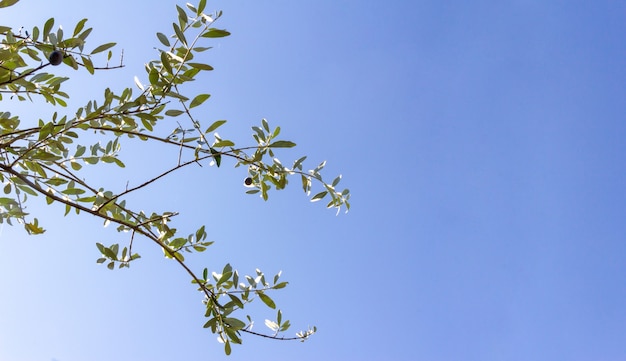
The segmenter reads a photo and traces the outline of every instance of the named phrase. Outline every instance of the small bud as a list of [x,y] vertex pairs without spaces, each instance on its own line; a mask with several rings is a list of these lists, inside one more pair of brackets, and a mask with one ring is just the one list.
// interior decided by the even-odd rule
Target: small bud
[[50,54],[49,59],[48,59],[51,65],[56,66],[62,63],[64,55],[62,51],[58,50],[55,50]]

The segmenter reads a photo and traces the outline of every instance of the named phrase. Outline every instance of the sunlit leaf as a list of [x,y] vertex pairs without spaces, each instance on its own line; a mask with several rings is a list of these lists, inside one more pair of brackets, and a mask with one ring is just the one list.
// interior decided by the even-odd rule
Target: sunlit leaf
[[279,330],[279,326],[276,322],[266,319],[265,321],[265,325],[273,331],[277,331]]
[[228,140],[223,140],[219,141],[214,144],[213,143],[213,147],[220,147],[233,146],[235,145],[232,141]]

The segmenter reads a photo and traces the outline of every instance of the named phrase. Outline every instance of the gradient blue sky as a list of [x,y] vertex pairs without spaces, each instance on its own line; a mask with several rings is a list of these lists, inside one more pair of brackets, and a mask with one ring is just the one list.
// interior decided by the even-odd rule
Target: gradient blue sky
[[[244,170],[227,167],[189,169],[130,199],[142,209],[179,210],[178,228],[193,229],[204,222],[215,245],[191,261],[194,266],[220,269],[227,261],[246,274],[258,267],[271,274],[281,270],[291,286],[274,295],[295,330],[316,324],[320,332],[305,344],[246,338],[228,359],[214,336],[204,329],[201,299],[182,272],[146,242],[137,246],[144,257],[129,269],[112,272],[97,264],[96,242],[113,243],[127,240],[89,217],[61,216],[61,208],[32,202],[29,206],[49,230],[43,237],[27,237],[21,228],[3,226],[0,235],[0,360],[138,360],[565,360],[614,361],[626,359],[626,167],[623,160],[626,148],[626,3],[615,1],[278,1],[212,1],[207,8],[225,10],[219,25],[234,35],[215,41],[204,59],[216,69],[194,85],[213,96],[201,109],[208,123],[218,119],[230,120],[219,133],[243,142],[263,116],[300,146],[279,156],[285,162],[307,153],[312,167],[326,158],[329,178],[340,173],[353,194],[353,211],[337,217],[320,204],[309,204],[295,181],[293,189],[271,195],[269,203],[243,193]],[[175,1],[38,2],[23,0],[13,8],[0,11],[2,24],[32,28],[52,16],[69,31],[84,16],[94,28],[92,45],[115,40],[124,51],[125,69],[92,77],[65,69],[58,71],[74,76],[68,88],[80,106],[83,99],[100,97],[103,88],[132,86],[134,74],[144,78],[143,64],[154,57],[155,31],[168,32],[176,18]],[[136,167],[118,180],[121,189],[127,181],[158,171],[161,160],[129,142],[122,157]],[[38,105],[27,110],[24,119],[50,116],[50,108]],[[275,315],[261,309],[254,330],[263,330],[263,319]]]

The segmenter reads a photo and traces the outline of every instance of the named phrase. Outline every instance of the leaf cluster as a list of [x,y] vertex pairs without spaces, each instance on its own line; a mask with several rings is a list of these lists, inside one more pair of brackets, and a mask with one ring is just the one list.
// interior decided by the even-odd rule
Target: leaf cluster
[[[271,128],[265,119],[252,128],[253,143],[242,147],[216,133],[227,121],[218,119],[207,125],[193,114],[211,95],[191,92],[185,84],[195,81],[202,73],[212,71],[214,67],[202,61],[202,54],[211,48],[203,42],[230,35],[228,31],[213,26],[223,13],[205,14],[206,0],[200,0],[197,5],[176,6],[177,16],[168,34],[160,32],[156,34],[160,47],[156,49],[156,58],[145,65],[145,78],[135,77],[133,86],[116,93],[107,87],[101,96],[68,113],[56,112],[38,121],[36,126],[22,127],[19,115],[0,111],[0,176],[4,197],[0,197],[0,223],[21,222],[29,234],[40,234],[45,232],[38,219],[28,214],[26,204],[32,197],[43,196],[47,204],[62,204],[66,215],[85,213],[102,219],[105,225],[114,224],[117,230],[130,235],[127,245],[95,243],[101,255],[96,261],[110,269],[129,267],[131,262],[141,257],[131,249],[136,235],[146,238],[162,249],[165,257],[179,264],[204,296],[207,320],[203,326],[217,334],[229,355],[232,343],[240,345],[242,333],[277,339],[306,339],[315,332],[315,328],[297,333],[295,337],[280,337],[290,326],[279,309],[276,320],[265,322],[272,334],[252,332],[252,316],[238,316],[247,304],[257,299],[274,310],[277,306],[268,293],[285,287],[288,282],[279,282],[280,272],[269,283],[259,269],[254,276],[241,277],[228,263],[219,274],[205,268],[199,276],[185,262],[185,254],[204,251],[212,244],[203,225],[184,237],[171,223],[177,212],[145,212],[126,203],[125,196],[148,189],[152,183],[186,167],[206,165],[220,167],[229,159],[235,167],[246,167],[248,175],[247,193],[258,194],[267,201],[271,189],[282,190],[293,175],[301,180],[303,190],[313,202],[330,197],[326,207],[349,210],[350,191],[337,189],[341,175],[328,184],[322,177],[323,162],[311,170],[304,170],[305,155],[286,167],[275,154],[297,144],[280,138],[280,127]],[[105,43],[85,52],[91,29],[86,27],[87,18],[78,22],[70,37],[60,27],[55,30],[52,17],[40,27],[14,32],[12,28],[0,25],[0,100],[12,99],[35,102],[41,99],[56,106],[67,107],[69,96],[61,88],[68,79],[46,71],[52,65],[48,58],[53,51],[62,51],[64,65],[77,70],[84,69],[88,75],[121,67],[109,65],[115,43]],[[125,167],[122,146],[127,141],[150,142],[178,155],[178,161],[155,174],[118,190],[110,189],[97,181],[87,180],[83,173],[85,167]],[[181,119],[173,129],[163,134],[157,126],[165,118]],[[15,4],[16,0],[0,0],[0,9]],[[311,196],[314,181],[324,189]],[[96,141],[84,143],[87,134]],[[106,52],[105,60],[98,58]],[[104,66],[95,66],[101,60]]]

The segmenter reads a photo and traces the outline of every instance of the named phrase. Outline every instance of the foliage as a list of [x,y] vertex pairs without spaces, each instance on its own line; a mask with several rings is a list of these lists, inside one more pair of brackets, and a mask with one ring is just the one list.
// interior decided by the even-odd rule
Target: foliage
[[[184,85],[194,80],[199,74],[214,69],[199,58],[209,48],[201,43],[229,35],[228,31],[212,27],[222,13],[204,13],[206,1],[200,0],[198,5],[177,6],[177,21],[173,23],[171,37],[161,32],[155,35],[162,46],[158,51],[159,57],[145,64],[148,85],[135,78],[137,91],[129,87],[117,94],[107,87],[99,100],[91,100],[71,113],[54,112],[47,120],[40,120],[36,126],[22,127],[18,115],[0,111],[0,178],[5,196],[0,198],[0,222],[21,222],[29,234],[41,234],[45,232],[38,219],[26,213],[25,203],[32,197],[43,196],[48,204],[59,203],[65,205],[65,213],[85,213],[102,219],[130,235],[126,246],[96,244],[102,256],[96,261],[111,269],[127,267],[140,256],[131,249],[136,235],[145,237],[162,249],[166,257],[178,263],[189,275],[204,297],[206,321],[204,327],[217,334],[229,355],[232,343],[240,344],[242,332],[275,339],[306,339],[315,332],[315,328],[299,332],[295,337],[278,336],[291,325],[278,309],[276,320],[264,322],[273,333],[264,334],[251,331],[252,316],[242,317],[244,306],[257,299],[274,310],[276,306],[268,292],[284,288],[288,283],[280,280],[280,273],[269,279],[258,269],[255,275],[242,276],[228,264],[218,273],[203,269],[200,275],[185,264],[185,253],[204,251],[210,244],[204,225],[184,237],[169,223],[176,213],[149,213],[137,210],[125,202],[125,197],[174,172],[194,164],[208,163],[220,167],[228,159],[248,170],[247,193],[258,194],[267,201],[270,189],[282,190],[293,176],[298,178],[305,193],[310,196],[313,181],[319,182],[323,189],[312,196],[311,201],[330,198],[326,207],[349,210],[349,190],[336,191],[341,176],[328,183],[320,175],[325,162],[308,171],[303,170],[304,156],[287,167],[274,156],[279,149],[295,147],[295,143],[279,138],[281,127],[271,128],[266,119],[252,128],[254,144],[242,147],[214,132],[227,121],[218,120],[206,126],[194,117],[193,110],[209,98],[209,94],[189,94]],[[88,74],[123,67],[109,65],[115,43],[106,43],[87,51],[87,39],[93,29],[86,27],[87,18],[78,22],[69,36],[60,27],[55,31],[52,17],[40,28],[15,32],[10,27],[0,26],[2,41],[0,48],[0,100],[7,96],[20,101],[44,101],[60,108],[67,107],[69,95],[62,91],[62,84],[69,79],[49,72],[56,64],[86,70]],[[86,167],[125,166],[120,152],[123,141],[128,138],[157,144],[178,155],[178,163],[155,177],[138,181],[136,185],[117,193],[86,180],[81,172]],[[167,134],[160,134],[155,127],[162,119],[179,117],[178,125]],[[98,138],[94,144],[82,144],[88,131]],[[18,0],[0,0],[0,8],[13,5]],[[96,57],[106,55],[106,66],[98,67]]]

